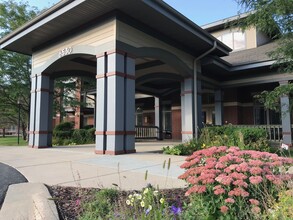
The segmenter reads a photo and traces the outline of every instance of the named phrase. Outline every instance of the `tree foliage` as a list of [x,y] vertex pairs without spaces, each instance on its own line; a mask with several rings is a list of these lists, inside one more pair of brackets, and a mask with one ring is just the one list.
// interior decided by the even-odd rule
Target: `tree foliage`
[[248,28],[254,26],[259,30],[269,35],[273,39],[279,39],[278,44],[278,48],[270,54],[273,58],[277,60],[277,64],[282,66],[282,67],[285,72],[289,72],[293,70],[293,29],[293,0],[237,0],[238,4],[242,6],[246,12],[251,13],[248,17],[241,22],[242,28]]
[[[246,12],[250,13],[246,19],[240,21],[241,27],[245,29],[254,26],[259,30],[269,35],[273,39],[277,40],[278,44],[277,48],[269,54],[276,61],[275,66],[278,66],[281,71],[289,73],[293,72],[293,0],[237,0],[238,4],[242,6]],[[289,95],[293,93],[293,87],[290,83],[287,85],[283,85],[278,87],[273,91],[265,91],[260,94],[257,98],[262,102],[267,109],[277,110],[278,106],[279,106],[280,96],[285,94]]]
[[[20,107],[21,119],[21,127],[24,132],[24,139],[26,136],[26,129],[28,123],[30,88],[31,58],[28,56],[2,50],[0,50],[0,110],[1,114],[0,119],[0,126],[4,127],[8,125],[17,125],[18,111]],[[27,3],[21,2],[17,2],[13,0],[8,0],[0,3],[0,36],[1,38],[13,31],[37,15],[38,10],[29,6]]]

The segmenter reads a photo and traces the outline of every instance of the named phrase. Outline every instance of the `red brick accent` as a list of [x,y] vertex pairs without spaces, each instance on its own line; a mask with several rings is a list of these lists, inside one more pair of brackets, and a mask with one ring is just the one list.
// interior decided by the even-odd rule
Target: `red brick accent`
[[136,150],[134,149],[132,150],[126,150],[125,153],[127,154],[136,153]]
[[105,154],[108,155],[118,155],[125,154],[125,151],[124,150],[120,151],[107,151],[106,149]]
[[49,89],[41,88],[40,89],[36,89],[35,92],[45,92],[50,93],[50,90]]
[[105,151],[103,150],[96,150],[94,151],[96,155],[97,154],[101,155],[105,154]]
[[191,131],[183,131],[180,133],[184,134],[188,134],[193,135],[193,132]]
[[97,131],[96,130],[95,135],[105,135],[105,131]]
[[136,133],[136,131],[125,131],[125,135],[135,135]]
[[134,135],[137,133],[134,131],[96,131],[95,134],[98,135]]
[[107,55],[116,54],[114,53],[119,54],[124,56],[128,53],[122,50],[115,49],[115,50],[108,51],[107,54]]
[[105,134],[108,135],[125,135],[125,131],[106,131]]
[[106,76],[106,74],[97,74],[96,76],[96,80],[97,79],[105,78]]
[[96,57],[97,59],[103,57],[105,57],[106,53],[100,53],[102,54],[97,54]]
[[292,133],[290,132],[282,132],[283,135],[292,135]]
[[100,54],[96,55],[97,58],[104,57],[106,55],[110,55],[115,53],[118,54],[129,57],[130,58],[134,59],[137,57],[133,54],[131,54],[125,51],[117,49],[113,50],[111,50],[102,54]]
[[191,90],[187,91],[183,91],[185,92],[181,93],[181,96],[183,96],[187,94],[192,94],[193,91]]
[[106,74],[107,77],[116,76],[120,76],[121,77],[130,79],[135,80],[135,76],[133,75],[128,74],[120,72],[111,72]]
[[52,148],[52,146],[28,146],[35,149],[39,149]]

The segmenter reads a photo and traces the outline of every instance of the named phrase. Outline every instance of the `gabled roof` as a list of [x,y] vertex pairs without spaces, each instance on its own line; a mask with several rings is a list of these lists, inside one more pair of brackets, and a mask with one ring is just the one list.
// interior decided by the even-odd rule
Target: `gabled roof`
[[232,23],[237,21],[237,20],[245,18],[253,12],[246,12],[248,13],[239,14],[235,16],[230,17],[213,22],[205,25],[200,26],[205,30],[209,32],[211,32],[224,29],[228,27],[226,26]]
[[117,13],[136,21],[162,36],[164,36],[188,52],[196,56],[203,53],[212,47],[216,40],[218,45],[213,54],[219,56],[227,55],[231,49],[219,41],[204,30],[171,7],[162,1],[154,0],[91,0],[63,0],[31,21],[26,24],[7,36],[0,40],[0,49],[8,50],[30,55],[35,51],[44,46],[56,41],[74,31],[80,30],[84,28],[89,24],[94,24],[106,16],[116,16]]

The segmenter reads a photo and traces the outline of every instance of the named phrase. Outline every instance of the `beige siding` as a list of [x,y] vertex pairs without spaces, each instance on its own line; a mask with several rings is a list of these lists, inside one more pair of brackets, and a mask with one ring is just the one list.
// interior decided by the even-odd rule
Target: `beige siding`
[[247,47],[246,49],[256,48],[257,47],[256,36],[256,30],[255,28],[251,28],[247,30],[246,31],[246,41]]
[[124,23],[119,21],[117,21],[117,40],[138,48],[143,47],[153,47],[163,49],[175,55],[183,61],[189,68],[193,69],[193,57],[190,55],[157,39]]
[[33,54],[32,64],[33,68],[36,68],[43,65],[48,60],[52,57],[54,56],[58,56],[59,51],[65,48],[70,47],[74,48],[74,46],[96,46],[107,43],[112,42],[113,42],[113,48],[115,44],[115,36],[116,24],[115,20],[113,20],[106,23],[102,24],[97,27],[93,28],[64,41],[63,41],[41,51],[39,51]]

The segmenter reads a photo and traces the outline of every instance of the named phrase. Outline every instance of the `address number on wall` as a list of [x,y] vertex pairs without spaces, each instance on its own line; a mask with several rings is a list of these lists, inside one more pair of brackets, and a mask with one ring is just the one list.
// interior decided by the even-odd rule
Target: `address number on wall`
[[59,58],[61,58],[72,53],[73,50],[72,47],[69,47],[65,48],[61,50],[60,50],[58,54]]

